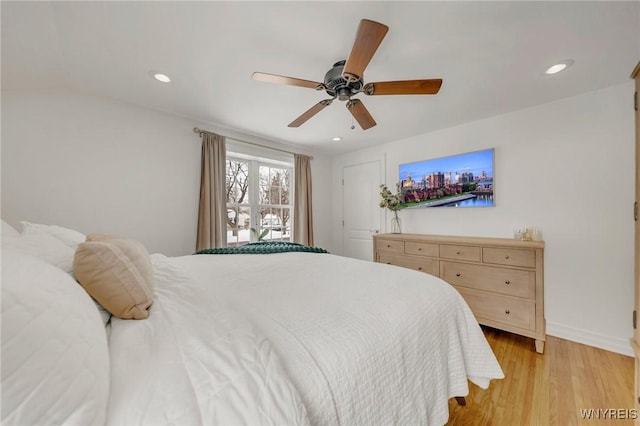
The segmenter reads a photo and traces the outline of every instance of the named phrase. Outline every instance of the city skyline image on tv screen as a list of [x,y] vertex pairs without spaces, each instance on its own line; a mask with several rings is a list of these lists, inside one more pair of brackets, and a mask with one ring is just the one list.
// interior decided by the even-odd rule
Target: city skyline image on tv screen
[[401,204],[402,208],[461,207],[494,207],[494,148],[404,164],[399,165],[399,184]]

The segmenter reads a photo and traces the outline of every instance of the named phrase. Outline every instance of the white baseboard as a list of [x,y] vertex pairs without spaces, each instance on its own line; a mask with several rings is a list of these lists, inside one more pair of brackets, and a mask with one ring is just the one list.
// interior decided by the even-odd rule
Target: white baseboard
[[546,333],[548,335],[568,340],[595,347],[629,356],[633,356],[633,352],[630,343],[631,336],[627,339],[602,335],[583,329],[574,328],[560,324],[547,321],[546,326]]

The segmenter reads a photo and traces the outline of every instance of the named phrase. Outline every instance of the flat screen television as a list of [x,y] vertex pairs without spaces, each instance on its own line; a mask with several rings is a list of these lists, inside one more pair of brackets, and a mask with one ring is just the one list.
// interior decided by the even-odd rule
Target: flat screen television
[[494,148],[403,164],[399,165],[399,185],[401,204],[402,208],[461,207],[493,207],[495,203],[494,194],[495,190],[494,169]]

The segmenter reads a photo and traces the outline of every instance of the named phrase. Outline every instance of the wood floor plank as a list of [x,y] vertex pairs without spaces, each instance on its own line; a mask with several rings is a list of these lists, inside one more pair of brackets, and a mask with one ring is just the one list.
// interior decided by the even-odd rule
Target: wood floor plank
[[[531,339],[487,327],[482,328],[505,374],[505,379],[492,381],[489,389],[485,390],[471,384],[466,407],[459,406],[452,398],[449,403],[450,417],[447,425],[464,426],[529,426],[610,425],[625,426],[634,424],[632,419],[610,418],[628,416],[633,406],[633,358],[558,338],[547,336],[544,355],[536,353]],[[593,418],[585,419],[581,410],[590,410]],[[602,412],[611,409],[619,410],[615,414]]]

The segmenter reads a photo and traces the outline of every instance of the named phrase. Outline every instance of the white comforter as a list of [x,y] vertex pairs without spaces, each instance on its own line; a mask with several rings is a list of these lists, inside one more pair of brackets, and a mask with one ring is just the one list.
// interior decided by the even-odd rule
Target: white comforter
[[223,425],[308,424],[305,408],[296,390],[287,377],[269,341],[259,334],[245,317],[217,298],[213,291],[204,292],[200,282],[195,282],[183,268],[174,265],[171,259],[160,255],[152,255],[156,284],[156,294],[150,317],[140,321],[112,319],[110,341],[111,371],[111,389],[106,424],[122,426],[131,425]]
[[[263,335],[267,337],[284,363],[284,368],[300,395],[312,424],[325,425],[381,425],[404,424],[441,425],[447,422],[449,397],[468,395],[468,379],[485,389],[491,379],[505,377],[472,313],[457,291],[440,279],[412,270],[325,254],[297,253],[264,255],[198,255],[171,259],[171,264],[182,267],[191,275],[201,297],[190,310],[207,310],[209,316],[215,316],[215,307],[207,300],[219,297],[250,318]],[[164,311],[161,292],[159,305],[154,305],[151,318]],[[192,332],[195,326],[191,326],[183,332]],[[294,424],[295,419],[283,421]]]

